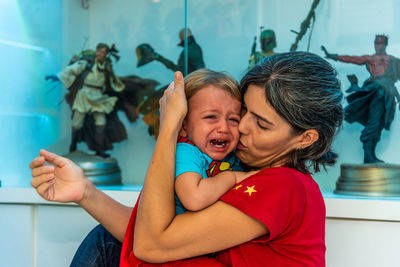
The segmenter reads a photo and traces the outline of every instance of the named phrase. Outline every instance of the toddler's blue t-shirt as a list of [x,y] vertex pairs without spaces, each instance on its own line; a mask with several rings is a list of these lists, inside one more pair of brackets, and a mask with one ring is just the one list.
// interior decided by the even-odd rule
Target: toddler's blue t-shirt
[[[186,172],[195,172],[199,174],[204,178],[207,178],[215,175],[222,171],[228,170],[239,171],[244,170],[241,168],[239,159],[236,157],[234,152],[231,153],[221,161],[216,161],[212,159],[207,155],[203,153],[194,145],[190,143],[184,142],[177,143],[176,151],[175,178],[182,174]],[[186,210],[175,193],[175,198],[176,214],[181,214]]]

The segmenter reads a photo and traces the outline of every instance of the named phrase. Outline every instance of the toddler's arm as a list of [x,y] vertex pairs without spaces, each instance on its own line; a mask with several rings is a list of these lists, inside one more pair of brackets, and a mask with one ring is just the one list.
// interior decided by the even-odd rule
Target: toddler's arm
[[186,209],[192,211],[196,211],[201,210],[216,202],[219,198],[229,190],[237,183],[254,174],[256,171],[248,172],[242,172],[224,171],[212,177],[206,178],[202,178],[201,175],[195,172],[185,172],[177,177],[175,183],[175,190],[178,197]]
[[236,184],[239,183],[245,179],[253,175],[259,171],[240,172],[242,171],[234,171],[235,176],[236,180]]

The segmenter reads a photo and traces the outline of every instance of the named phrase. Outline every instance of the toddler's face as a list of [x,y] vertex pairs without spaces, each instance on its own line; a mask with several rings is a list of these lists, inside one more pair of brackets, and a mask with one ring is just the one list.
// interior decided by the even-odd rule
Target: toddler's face
[[240,120],[241,103],[227,92],[214,86],[210,85],[202,89],[190,98],[189,103],[189,110],[181,131],[181,135],[187,138],[191,141],[204,153],[215,160],[221,160],[235,148],[239,139],[238,125]]

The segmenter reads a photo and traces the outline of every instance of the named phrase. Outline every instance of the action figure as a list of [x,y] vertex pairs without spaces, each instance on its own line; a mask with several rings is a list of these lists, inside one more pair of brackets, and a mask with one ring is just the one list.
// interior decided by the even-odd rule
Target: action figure
[[328,53],[324,46],[321,47],[325,54],[326,58],[359,65],[366,65],[367,69],[371,76],[366,80],[361,88],[358,85],[358,81],[356,75],[349,75],[347,76],[351,84],[350,88],[345,92],[353,92],[346,97],[349,104],[345,109],[345,120],[351,123],[355,121],[361,123],[364,127],[360,139],[363,144],[364,156],[364,163],[383,163],[383,161],[377,158],[375,154],[376,146],[380,139],[382,130],[384,129],[389,130],[394,117],[396,104],[395,98],[400,101],[399,93],[394,85],[400,78],[400,59],[386,54],[386,48],[388,44],[388,36],[384,35],[376,35],[375,40],[375,49],[376,53],[374,55],[354,56],[340,56],[336,54]]
[[252,47],[252,51],[249,60],[249,68],[254,66],[255,65],[264,58],[268,56],[274,55],[276,53],[272,50],[276,47],[276,39],[274,31],[270,29],[265,29],[267,30],[262,30],[260,36],[260,41],[261,51],[257,52],[256,49],[256,37],[254,37],[254,42]]
[[291,32],[295,33],[296,37],[294,42],[291,46],[289,51],[296,51],[299,43],[305,35],[308,29],[310,29],[307,46],[307,52],[309,51],[312,33],[313,31],[316,18],[315,10],[319,4],[320,0],[314,0],[308,13],[305,19],[304,19],[300,25],[300,29],[298,32],[294,30],[291,30]]
[[[149,94],[154,92],[154,87],[159,83],[150,83],[146,80],[141,79],[135,76],[128,76],[120,79],[113,73],[110,55],[112,55],[118,59],[116,53],[117,51],[113,45],[110,50],[109,46],[103,43],[99,43],[96,48],[96,51],[90,50],[84,50],[79,55],[75,55],[68,66],[58,74],[46,76],[46,80],[59,81],[69,90],[65,97],[72,110],[72,136],[69,151],[72,152],[76,150],[78,142],[83,141],[88,145],[89,149],[94,150],[98,156],[105,158],[110,156],[105,151],[112,148],[112,143],[121,141],[127,138],[126,130],[124,126],[117,116],[117,110],[120,109],[124,111],[130,121],[135,121],[138,116],[134,102],[140,101],[133,98],[132,94],[136,91],[138,86]],[[129,86],[129,90],[125,89],[125,83]]]
[[[160,62],[173,71],[180,71],[184,74],[184,65],[185,61],[184,56],[184,49],[181,53],[176,64],[157,53],[154,50],[149,44],[141,44],[136,48],[137,58],[137,67],[144,65],[154,60],[156,60]],[[205,66],[203,58],[202,51],[201,47],[197,44],[192,33],[190,29],[187,29],[188,56],[188,61],[187,74],[188,74],[198,69],[204,68]],[[184,47],[185,29],[181,29],[179,33],[180,42],[178,46]]]
[[[140,104],[138,110],[143,116],[143,121],[149,126],[148,128],[149,134],[157,138],[159,129],[159,104],[158,102],[167,86],[165,86],[156,91],[155,93]],[[136,48],[137,60],[137,68],[155,60],[160,62],[173,71],[178,71],[185,72],[184,63],[184,49],[181,53],[176,64],[157,53],[154,50],[149,44],[141,44]],[[201,47],[196,42],[190,29],[187,29],[188,55],[188,59],[187,74],[188,74],[194,71],[205,67]],[[178,46],[184,47],[185,28],[179,31],[180,42]]]

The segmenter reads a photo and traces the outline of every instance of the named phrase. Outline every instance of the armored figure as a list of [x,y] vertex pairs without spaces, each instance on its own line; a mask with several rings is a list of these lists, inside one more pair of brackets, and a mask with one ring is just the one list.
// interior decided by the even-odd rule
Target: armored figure
[[265,57],[274,55],[276,53],[272,50],[276,47],[276,39],[274,31],[270,29],[265,29],[267,30],[262,30],[260,36],[260,41],[261,51],[256,51],[256,38],[255,36],[251,54],[249,60],[249,67],[253,67],[255,65]]
[[[169,69],[173,71],[180,71],[184,74],[184,51],[181,52],[177,62],[177,64],[159,54],[148,44],[142,44],[137,47],[136,51],[137,55],[137,67],[144,65],[154,60],[159,61]],[[188,55],[188,66],[187,70],[188,74],[198,69],[204,68],[205,66],[201,47],[197,43],[190,29],[187,29]],[[181,29],[179,33],[180,42],[178,46],[184,47],[185,29]]]
[[377,158],[375,154],[375,149],[381,137],[381,133],[383,129],[389,130],[395,114],[396,102],[400,101],[399,93],[394,85],[400,78],[400,59],[386,53],[386,48],[388,44],[388,36],[384,35],[376,35],[374,44],[376,53],[372,55],[354,56],[343,56],[329,53],[324,46],[321,47],[327,58],[342,62],[360,65],[365,65],[371,76],[367,79],[361,87],[358,86],[358,78],[354,75],[347,76],[352,85],[346,92],[352,93],[346,97],[348,105],[345,109],[345,120],[351,123],[356,121],[365,126],[361,134],[360,139],[363,144],[364,156],[364,163],[382,163],[383,161]]
[[[155,52],[151,45],[145,43],[140,45],[136,48],[137,60],[137,68],[153,61],[158,61],[174,72],[179,71],[185,74],[185,60],[184,49],[181,53],[176,64],[170,60]],[[148,126],[148,130],[149,134],[157,138],[159,130],[159,104],[158,102],[167,86],[163,86],[151,96],[149,97],[140,104],[138,108],[139,112],[143,115],[142,119]],[[187,74],[199,69],[204,68],[205,64],[203,58],[202,50],[195,40],[190,29],[187,29],[188,59]],[[180,42],[178,46],[184,47],[185,35],[185,29],[181,29],[179,33]]]

